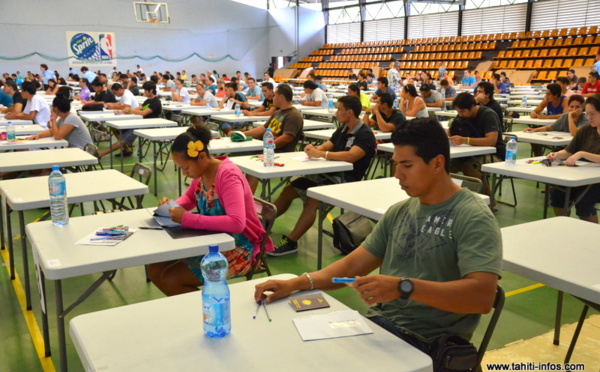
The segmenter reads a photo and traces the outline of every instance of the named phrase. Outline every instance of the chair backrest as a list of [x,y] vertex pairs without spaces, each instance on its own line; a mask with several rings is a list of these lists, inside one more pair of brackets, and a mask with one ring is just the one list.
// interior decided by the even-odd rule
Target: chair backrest
[[[90,154],[98,159],[98,164],[103,170],[103,166],[100,162],[100,158],[97,146],[93,144],[89,143],[84,146],[84,151],[88,152]],[[87,169],[88,171],[97,169],[95,164],[88,166]]]
[[152,173],[152,169],[149,167],[141,163],[136,163],[133,167],[131,173],[131,177],[138,180],[139,181],[144,183],[147,185],[149,184]]
[[493,307],[494,309],[489,323],[483,337],[480,345],[478,349],[477,370],[481,372],[481,367],[480,365],[487,348],[502,311],[505,301],[505,294],[503,288],[497,285],[497,290],[495,299]]
[[250,280],[254,274],[266,271],[269,276],[271,275],[270,270],[267,264],[265,252],[266,250],[266,245],[269,239],[271,230],[277,215],[277,208],[273,204],[256,197],[254,197],[254,202],[256,210],[265,230],[265,235],[260,246],[260,251],[250,271],[246,276],[246,280]]
[[470,177],[459,174],[452,173],[450,177],[456,180],[461,180],[462,182],[460,186],[466,188],[471,191],[477,193],[482,193],[483,191],[483,184],[482,180],[472,177]]

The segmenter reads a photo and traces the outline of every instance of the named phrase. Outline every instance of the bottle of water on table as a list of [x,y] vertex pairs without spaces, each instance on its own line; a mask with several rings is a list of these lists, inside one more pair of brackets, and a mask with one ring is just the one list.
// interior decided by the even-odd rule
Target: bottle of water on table
[[275,158],[275,146],[273,133],[272,133],[270,128],[267,128],[265,133],[263,137],[263,162],[265,167],[273,167]]
[[397,97],[393,102],[393,107],[394,109],[398,109],[399,105],[399,100]]
[[16,141],[16,135],[14,126],[12,122],[8,120],[7,125],[7,140],[10,141]]
[[212,338],[218,338],[223,337],[231,332],[230,293],[229,288],[226,281],[228,269],[228,261],[218,250],[218,245],[210,245],[209,252],[201,261],[201,269],[204,280],[204,285],[202,289],[203,329],[206,336]]
[[236,103],[234,104],[235,108],[235,115],[236,117],[240,117],[241,115],[241,105],[238,103]]
[[332,95],[330,94],[328,94],[328,111],[329,113],[333,113],[335,110],[334,100]]
[[524,95],[522,99],[522,107],[525,108],[527,107],[527,96]]
[[68,224],[69,219],[67,199],[66,182],[65,178],[60,171],[59,167],[55,165],[53,168],[48,180],[49,186],[50,206],[51,218],[54,225],[64,225]]
[[506,149],[506,158],[505,160],[507,165],[514,165],[516,164],[517,154],[518,144],[515,137],[511,135],[510,139],[507,144]]

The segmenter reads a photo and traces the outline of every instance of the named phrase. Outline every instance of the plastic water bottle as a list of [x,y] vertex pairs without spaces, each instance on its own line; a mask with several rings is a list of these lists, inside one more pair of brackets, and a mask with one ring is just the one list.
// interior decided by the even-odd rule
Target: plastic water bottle
[[505,160],[507,165],[514,165],[516,164],[517,154],[518,144],[514,136],[511,136],[511,137],[507,144],[506,151],[506,158]]
[[333,96],[329,94],[328,95],[328,111],[329,113],[333,113],[335,110]]
[[210,245],[209,252],[201,261],[201,269],[204,280],[204,284],[202,291],[203,327],[204,332],[207,337],[216,338],[220,338],[225,336],[231,332],[230,292],[226,281],[228,269],[228,261],[218,250],[218,245]]
[[241,104],[237,103],[235,105],[235,113],[236,117],[240,117],[241,116],[241,112],[240,105]]
[[393,108],[396,109],[399,107],[399,99],[396,98],[393,103]]
[[527,107],[527,96],[523,96],[522,101],[522,107],[525,108]]
[[7,125],[7,140],[10,141],[15,141],[16,139],[16,135],[14,126],[12,122],[8,120]]
[[272,133],[270,128],[267,128],[265,133],[263,137],[263,162],[265,167],[273,167],[275,158],[275,146],[273,133]]
[[52,221],[54,225],[64,225],[68,224],[69,218],[67,202],[67,197],[66,182],[65,178],[60,171],[59,167],[55,165],[53,168],[48,180],[50,201],[50,208]]

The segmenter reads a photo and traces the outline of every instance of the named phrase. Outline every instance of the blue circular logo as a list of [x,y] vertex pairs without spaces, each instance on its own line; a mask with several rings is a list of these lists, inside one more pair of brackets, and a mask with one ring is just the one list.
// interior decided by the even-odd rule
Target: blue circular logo
[[78,59],[91,59],[97,51],[97,45],[94,39],[89,35],[85,33],[79,33],[72,37],[70,45],[73,52]]

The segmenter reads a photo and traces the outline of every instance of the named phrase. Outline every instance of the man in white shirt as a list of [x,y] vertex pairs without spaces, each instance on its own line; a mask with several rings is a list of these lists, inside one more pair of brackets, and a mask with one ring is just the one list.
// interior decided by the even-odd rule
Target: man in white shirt
[[41,125],[44,129],[48,129],[47,124],[51,115],[49,106],[46,101],[46,100],[36,94],[36,86],[31,82],[26,81],[21,85],[21,94],[22,98],[27,100],[27,103],[22,113],[8,113],[5,115],[5,119],[33,120],[37,124]]
[[184,87],[184,83],[183,79],[176,79],[175,82],[175,89],[172,93],[172,100],[176,102],[180,102],[188,104],[190,103],[190,96],[188,90]]
[[111,86],[112,92],[119,98],[119,102],[113,103],[106,103],[105,106],[106,108],[114,110],[124,110],[129,108],[136,109],[139,105],[135,97],[131,91],[124,88],[120,83],[116,83]]
[[326,95],[313,81],[306,80],[303,85],[306,95],[301,103],[302,105],[309,106],[313,106],[323,108],[328,108],[329,101]]
[[196,86],[196,90],[198,95],[195,99],[190,102],[192,106],[209,106],[213,108],[217,108],[219,104],[214,95],[209,91],[205,89],[205,85],[202,83],[198,83]]
[[277,84],[272,78],[267,71],[266,73],[265,71],[264,76],[264,82],[270,82],[275,88],[277,85]]

